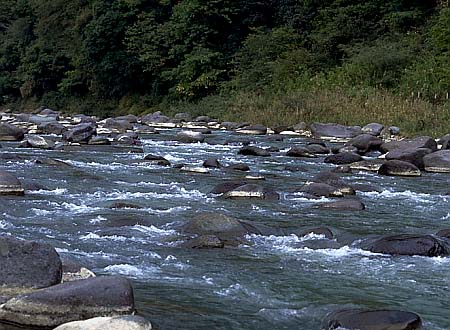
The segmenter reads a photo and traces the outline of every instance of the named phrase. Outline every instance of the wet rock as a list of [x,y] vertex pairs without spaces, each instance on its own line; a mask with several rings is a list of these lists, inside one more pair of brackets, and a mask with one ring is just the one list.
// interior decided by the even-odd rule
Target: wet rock
[[323,124],[325,123],[313,123],[310,127],[312,134],[317,137],[328,138],[352,138],[362,133],[360,126],[344,126],[339,124],[329,123]]
[[229,199],[254,199],[273,200],[277,200],[280,198],[279,194],[271,189],[255,184],[245,184],[247,185],[240,186],[232,190],[225,193],[222,197]]
[[236,132],[240,133],[240,134],[259,135],[263,135],[267,134],[267,127],[263,125],[258,125],[252,125],[237,129]]
[[62,270],[61,261],[58,254],[53,247],[47,244],[31,241],[20,240],[10,237],[0,236],[0,294],[17,294],[54,285],[61,282]]
[[203,162],[202,166],[208,168],[219,168],[222,166],[216,158],[208,158]]
[[97,136],[93,136],[88,142],[89,145],[110,145],[111,143],[111,142],[106,136],[102,136],[98,135]]
[[374,136],[379,136],[382,132],[384,128],[384,125],[377,123],[371,123],[369,124],[368,124],[362,128],[362,132],[373,135]]
[[21,183],[17,178],[17,177],[10,173],[6,171],[0,169],[0,196],[3,195],[12,195],[23,196],[24,194],[24,188],[23,188]]
[[22,325],[39,327],[54,327],[68,322],[87,319],[95,317],[99,315],[106,316],[117,316],[125,314],[130,314],[134,312],[134,302],[133,291],[130,281],[122,277],[114,276],[96,277],[83,280],[68,282],[57,285],[31,293],[18,296],[10,300],[0,308],[0,320],[11,322]]
[[324,183],[334,187],[342,193],[342,194],[347,195],[354,195],[355,193],[354,189],[336,174],[328,171],[324,171],[320,172],[312,178],[311,182]]
[[301,192],[308,196],[321,197],[339,197],[343,196],[342,192],[338,189],[337,188],[327,184],[323,183],[313,183],[315,182],[304,185],[299,191]]
[[411,163],[420,169],[424,169],[424,164],[423,159],[427,154],[431,153],[431,149],[425,148],[409,148],[405,149],[401,148],[397,148],[387,153],[385,158],[388,160],[399,160]]
[[335,173],[348,174],[352,173],[352,170],[349,165],[340,165],[331,170],[332,173]]
[[60,123],[55,121],[53,122],[49,122],[38,125],[37,130],[39,133],[44,134],[51,134],[60,135],[64,132],[66,128]]
[[34,191],[45,190],[49,190],[49,188],[44,185],[40,183],[35,181],[23,180],[22,182],[22,186],[25,190],[26,191]]
[[199,249],[207,249],[220,248],[224,248],[224,242],[218,237],[214,235],[204,235],[190,239],[184,243],[183,242],[182,247],[186,248]]
[[63,324],[53,330],[152,330],[152,324],[144,318],[136,315],[125,315],[127,316],[105,317],[98,317],[90,319],[83,321],[76,321]]
[[291,148],[286,154],[286,156],[293,157],[314,158],[317,156],[312,152],[308,149],[308,148],[300,146],[298,146]]
[[248,183],[247,181],[239,180],[235,180],[233,181],[229,181],[223,182],[217,185],[212,189],[210,193],[215,194],[222,194],[232,190],[236,188],[247,184]]
[[423,157],[424,168],[427,172],[450,173],[450,150],[442,150],[435,152],[427,155]]
[[152,163],[156,165],[163,166],[169,166],[172,164],[167,159],[161,156],[150,154],[149,154],[144,157],[145,162],[146,161]]
[[378,253],[394,255],[406,255],[411,256],[415,255],[432,257],[445,256],[449,255],[450,251],[448,244],[443,240],[430,235],[414,235],[403,234],[399,235],[386,236],[366,242],[362,243],[363,248],[375,253]]
[[321,204],[319,208],[326,209],[338,210],[347,211],[352,211],[363,210],[365,209],[365,205],[358,199],[354,198],[350,199],[345,199],[333,202],[325,203]]
[[436,234],[436,236],[441,237],[448,239],[450,239],[450,229],[443,229],[439,231]]
[[378,174],[382,175],[393,176],[407,176],[414,177],[421,176],[421,172],[416,166],[411,163],[398,160],[390,160],[382,164],[378,170]]
[[310,152],[314,154],[328,154],[330,153],[330,149],[325,146],[326,145],[315,143],[311,143],[306,146],[306,149]]
[[250,171],[250,167],[246,164],[240,163],[236,164],[233,164],[228,166],[227,169],[232,170],[240,171],[247,172],[245,171]]
[[39,165],[55,166],[64,167],[72,167],[72,165],[61,160],[54,159],[46,157],[41,157],[36,159],[35,158],[35,163]]
[[326,157],[324,161],[326,163],[330,163],[338,165],[350,164],[356,162],[363,160],[363,158],[359,155],[355,153],[351,152],[344,152],[332,155]]
[[139,140],[138,134],[135,132],[127,132],[129,133],[125,133],[118,135],[115,139],[115,140],[118,144],[128,146],[136,145],[140,145],[141,143]]
[[364,153],[375,150],[379,150],[380,147],[383,143],[382,139],[373,135],[369,134],[362,134],[350,140],[347,144],[348,145],[353,146],[357,148],[358,152]]
[[14,125],[7,123],[0,123],[0,141],[21,141],[24,137],[24,133],[22,129]]
[[246,234],[260,234],[261,232],[251,224],[247,222],[231,217],[218,213],[203,213],[198,215],[183,227],[182,230],[187,233],[202,236],[215,236],[225,244],[228,245],[236,245],[236,240],[242,239]]
[[352,170],[363,171],[377,172],[380,168],[385,162],[385,160],[379,159],[374,159],[370,160],[364,160],[357,162],[353,163],[349,165]]
[[124,208],[133,209],[141,209],[143,208],[141,205],[125,201],[114,201],[110,206],[111,209],[126,209]]
[[78,143],[87,143],[92,136],[96,134],[96,129],[94,125],[90,123],[81,123],[68,130],[63,133],[63,139],[69,142]]
[[270,152],[267,151],[267,150],[254,146],[245,146],[239,150],[238,153],[238,154],[247,156],[251,156],[270,157]]
[[204,142],[205,138],[203,134],[199,132],[191,131],[182,131],[178,133],[177,134],[177,139],[179,142],[186,143],[200,143]]
[[420,330],[422,327],[422,322],[420,317],[416,313],[392,310],[376,310],[372,311],[368,310],[351,309],[347,310],[342,310],[333,312],[327,315],[322,324],[322,330],[329,330],[340,329],[359,330]]

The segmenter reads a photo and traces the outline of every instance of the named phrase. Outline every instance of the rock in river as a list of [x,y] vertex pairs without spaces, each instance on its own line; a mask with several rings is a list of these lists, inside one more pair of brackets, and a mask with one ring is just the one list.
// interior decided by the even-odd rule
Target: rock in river
[[98,317],[90,319],[83,321],[77,321],[71,322],[61,325],[53,330],[151,330],[152,326],[150,322],[144,318],[136,315],[125,315],[127,316],[105,317]]
[[21,141],[24,137],[24,133],[22,129],[14,125],[7,123],[0,123],[0,141]]
[[177,139],[179,142],[186,143],[199,143],[204,142],[205,138],[203,134],[199,132],[191,131],[182,131],[178,133],[177,134]]
[[324,203],[320,205],[320,208],[325,209],[333,210],[352,211],[363,210],[365,209],[365,205],[358,199],[354,198],[347,198],[349,199],[345,199],[333,202]]
[[69,142],[80,143],[87,143],[92,136],[96,134],[96,128],[94,124],[90,123],[81,123],[68,130],[63,133],[63,139]]
[[324,330],[344,329],[353,330],[420,330],[422,327],[422,323],[421,319],[417,314],[409,312],[392,310],[371,310],[348,309],[333,312],[327,315],[323,321],[322,328]]
[[312,134],[317,137],[328,138],[352,138],[357,136],[362,133],[360,126],[344,126],[339,124],[329,123],[326,124],[322,123],[313,123],[310,127]]
[[223,196],[228,199],[256,199],[273,200],[277,200],[280,198],[279,194],[271,189],[255,184],[245,184],[247,185],[240,186],[236,188],[225,193]]
[[20,240],[10,237],[0,237],[0,292],[6,295],[11,294],[16,294],[36,289],[48,287],[57,284],[61,282],[62,274],[62,267],[60,258],[54,248],[47,244],[31,241]]
[[448,243],[441,239],[430,235],[414,235],[402,234],[400,235],[395,235],[382,237],[377,239],[368,241],[363,243],[363,248],[375,253],[379,253],[395,255],[406,255],[410,256],[415,255],[432,257],[445,256],[449,255],[450,251]]
[[421,176],[420,170],[413,164],[408,162],[397,160],[390,160],[381,165],[377,173],[381,175],[396,176],[410,176],[412,177]]
[[21,182],[13,175],[8,172],[5,171],[0,169],[0,195],[14,195],[23,196],[24,194],[24,189],[22,186]]
[[31,293],[18,296],[9,300],[5,304],[0,306],[0,320],[26,326],[39,327],[54,327],[68,322],[88,319],[99,316],[117,316],[126,314],[130,314],[134,312],[134,299],[132,286],[130,281],[125,278],[117,276],[109,276],[105,277],[95,277],[87,279],[64,283],[57,285]]
[[442,150],[426,155],[423,159],[425,171],[429,172],[450,173],[450,150]]
[[326,163],[330,163],[338,165],[349,164],[356,162],[362,161],[363,159],[361,156],[355,153],[351,152],[344,152],[332,155],[331,155],[325,158],[324,162]]
[[243,146],[237,153],[241,155],[252,156],[269,157],[271,153],[266,150],[255,146]]

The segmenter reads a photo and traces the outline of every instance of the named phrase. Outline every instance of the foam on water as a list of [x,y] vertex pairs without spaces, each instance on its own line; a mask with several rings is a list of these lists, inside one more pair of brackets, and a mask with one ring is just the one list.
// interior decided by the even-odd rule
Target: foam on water
[[11,224],[9,222],[2,220],[0,220],[0,229],[6,229],[11,227]]
[[62,195],[67,193],[68,191],[67,189],[63,188],[57,188],[53,190],[46,190],[42,189],[40,190],[30,191],[29,193],[33,194],[42,195]]
[[138,267],[134,265],[126,264],[117,264],[115,265],[111,265],[104,268],[103,271],[107,273],[123,275],[135,278],[140,278],[147,277],[148,275],[157,273],[161,270],[154,266],[146,266]]
[[362,192],[362,195],[372,198],[378,198],[397,199],[395,198],[402,199],[406,199],[411,200],[415,202],[426,203],[435,203],[429,199],[434,196],[429,194],[423,193],[419,193],[413,192],[409,190],[398,192],[386,190],[381,191],[383,192]]
[[118,241],[123,242],[129,239],[129,238],[122,236],[113,235],[109,235],[101,236],[95,233],[89,232],[88,234],[80,236],[79,239],[84,241],[93,240],[107,240]]
[[144,233],[150,236],[157,237],[170,236],[175,235],[178,233],[174,230],[170,229],[161,229],[156,227],[152,225],[150,226],[139,225],[135,225],[130,229],[135,230]]

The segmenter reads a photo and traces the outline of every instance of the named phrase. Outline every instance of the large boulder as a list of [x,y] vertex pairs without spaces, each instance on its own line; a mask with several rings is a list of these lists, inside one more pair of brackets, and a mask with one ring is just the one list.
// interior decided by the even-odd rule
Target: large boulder
[[21,141],[24,137],[24,131],[20,128],[16,126],[9,123],[0,123],[0,141]]
[[354,189],[352,187],[336,174],[328,171],[322,171],[317,174],[313,177],[311,181],[313,182],[320,183],[324,183],[336,188],[336,191],[339,191],[341,194],[346,195],[354,195],[355,193]]
[[98,317],[90,319],[83,321],[77,321],[66,323],[57,327],[53,330],[151,330],[152,326],[150,322],[144,318],[136,315],[124,315],[126,316],[106,317]]
[[157,123],[166,123],[170,122],[170,118],[166,116],[162,115],[162,113],[158,111],[152,114],[149,114],[142,117],[141,120],[142,123],[150,124]]
[[92,136],[96,134],[96,128],[94,124],[90,123],[81,123],[68,130],[63,133],[63,139],[69,142],[78,143],[87,143]]
[[436,152],[428,154],[423,157],[424,169],[428,172],[450,173],[450,150],[441,150]]
[[23,196],[24,194],[24,189],[22,186],[21,182],[13,175],[8,172],[5,171],[0,169],[0,195],[14,195]]
[[267,151],[267,150],[254,146],[243,146],[238,152],[238,154],[248,156],[254,156],[267,157],[271,156],[270,152]]
[[125,132],[133,129],[133,127],[132,123],[127,120],[121,119],[117,119],[109,118],[105,120],[104,127],[107,128],[116,130],[120,132]]
[[188,240],[182,244],[182,247],[186,248],[199,249],[210,249],[223,248],[225,247],[225,243],[218,236],[214,235],[202,235],[197,237]]
[[267,127],[263,125],[258,124],[256,125],[252,125],[241,128],[239,128],[235,131],[241,134],[258,135],[263,135],[267,134]]
[[117,316],[126,314],[130,314],[134,312],[134,299],[132,286],[130,281],[125,278],[116,276],[110,276],[106,277],[95,277],[87,279],[63,283],[31,293],[17,296],[8,301],[0,307],[0,320],[25,326],[38,327],[55,327],[64,323],[92,318],[99,316]]
[[436,141],[432,138],[427,136],[421,136],[410,140],[392,141],[385,143],[380,146],[380,150],[385,153],[386,153],[395,149],[410,149],[427,148],[433,151],[437,151],[437,145]]
[[292,147],[286,154],[286,156],[293,157],[313,158],[317,157],[316,156],[311,150],[306,147],[302,146],[294,146],[296,147]]
[[324,183],[319,183],[313,182],[306,184],[300,188],[299,192],[303,193],[307,197],[339,197],[343,196],[342,192],[337,188],[328,184]]
[[200,143],[204,142],[205,138],[203,134],[201,132],[189,131],[182,131],[178,133],[177,134],[177,139],[179,142],[186,143]]
[[322,326],[323,330],[345,329],[352,330],[420,330],[422,327],[422,323],[421,319],[417,314],[409,312],[392,310],[372,310],[348,309],[333,312],[327,315],[323,321]]
[[362,128],[362,132],[375,136],[379,136],[382,132],[384,128],[384,125],[377,123],[372,123],[368,124]]
[[210,193],[215,194],[223,194],[236,188],[247,184],[249,182],[242,180],[231,180],[229,181],[225,181],[218,184],[212,189]]
[[33,148],[47,149],[51,149],[55,146],[54,142],[43,137],[38,135],[34,135],[28,134],[26,138],[26,142],[27,146],[29,146]]
[[347,145],[356,147],[358,151],[358,152],[365,153],[374,150],[379,150],[379,149],[383,142],[380,138],[370,134],[362,134],[350,140],[347,144]]
[[393,176],[410,176],[412,177],[421,176],[420,170],[413,164],[408,162],[397,160],[390,160],[382,164],[378,170],[378,174],[382,175]]
[[352,138],[357,136],[362,133],[360,126],[344,126],[339,124],[329,123],[323,124],[325,123],[313,123],[310,127],[312,134],[317,137],[326,138]]
[[365,160],[353,163],[349,165],[352,170],[366,171],[377,172],[380,168],[385,162],[385,160],[381,159],[371,159],[369,160]]
[[412,256],[414,255],[431,257],[446,256],[450,255],[450,251],[448,243],[441,239],[431,235],[416,235],[402,234],[400,235],[395,235],[382,237],[377,239],[368,241],[363,243],[363,248],[375,253],[379,253],[395,255],[405,255]]
[[66,129],[65,126],[58,122],[54,121],[52,122],[48,122],[38,125],[37,130],[39,133],[46,134],[50,134],[61,135],[64,131]]
[[423,158],[427,155],[433,151],[428,148],[407,148],[405,149],[401,148],[397,148],[387,153],[385,158],[388,160],[399,160],[407,162],[413,164],[420,169],[424,169]]
[[229,199],[253,199],[274,200],[279,200],[280,198],[279,194],[271,189],[255,184],[245,184],[247,185],[240,186],[223,194],[223,197]]
[[351,164],[352,163],[362,161],[363,159],[361,156],[355,153],[351,152],[343,152],[341,153],[336,154],[328,156],[324,159],[325,164],[326,163],[331,163],[337,165]]
[[61,261],[58,254],[53,247],[48,244],[30,241],[19,240],[11,237],[0,237],[0,295],[18,294],[24,292],[47,287],[60,283],[62,276],[62,268]]
[[159,155],[147,154],[144,158],[145,161],[156,165],[163,166],[169,166],[172,164],[167,159]]

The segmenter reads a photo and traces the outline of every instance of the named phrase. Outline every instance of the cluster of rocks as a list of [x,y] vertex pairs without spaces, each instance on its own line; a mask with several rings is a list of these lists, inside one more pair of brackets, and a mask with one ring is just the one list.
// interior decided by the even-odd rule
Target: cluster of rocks
[[124,277],[114,276],[102,276],[96,277],[92,272],[73,261],[61,258],[54,248],[47,244],[33,241],[20,240],[9,236],[0,236],[0,303],[0,328],[5,324],[12,324],[21,327],[34,329],[39,328],[52,328],[69,330],[82,329],[86,330],[103,329],[124,329],[146,330],[151,329],[151,324],[141,317],[134,315],[135,311],[133,289],[130,281]]

